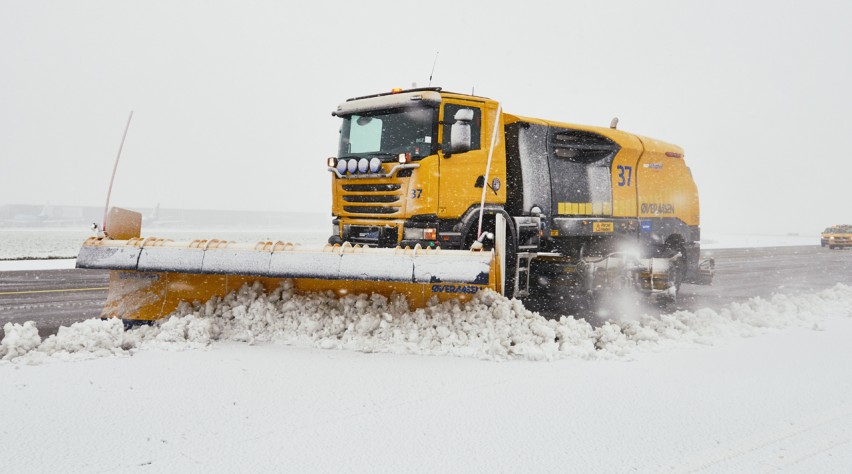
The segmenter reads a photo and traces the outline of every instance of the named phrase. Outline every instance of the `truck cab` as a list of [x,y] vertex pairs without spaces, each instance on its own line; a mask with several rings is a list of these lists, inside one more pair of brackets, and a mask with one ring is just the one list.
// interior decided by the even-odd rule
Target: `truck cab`
[[[484,173],[487,160],[487,145],[496,115],[496,102],[486,98],[443,92],[438,88],[425,88],[351,99],[339,106],[332,114],[342,118],[338,156],[329,160],[332,182],[334,227],[330,243],[348,242],[382,247],[399,245],[459,248],[463,245],[460,219],[472,204],[480,201],[483,183],[477,181]],[[486,198],[486,205],[505,203],[505,169],[496,158],[492,164],[489,182],[491,191]],[[469,130],[466,143],[453,150],[450,141],[453,126]],[[503,141],[493,150],[496,156],[502,155]]]

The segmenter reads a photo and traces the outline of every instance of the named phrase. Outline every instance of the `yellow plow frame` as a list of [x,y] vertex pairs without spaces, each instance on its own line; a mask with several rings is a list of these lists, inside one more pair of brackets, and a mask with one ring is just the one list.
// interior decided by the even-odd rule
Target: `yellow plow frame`
[[78,255],[76,268],[111,269],[108,297],[101,316],[144,321],[158,320],[173,312],[181,302],[204,302],[215,296],[223,297],[247,283],[260,282],[269,292],[291,279],[295,291],[302,293],[331,291],[338,295],[366,293],[378,293],[389,297],[394,294],[404,295],[412,308],[425,307],[431,298],[468,300],[486,287],[502,293],[499,260],[494,251],[423,249],[419,247],[390,249],[345,245],[305,246],[291,243],[267,241],[249,244],[217,240],[199,240],[176,242],[166,239],[138,237],[139,223],[135,222],[128,227],[110,230],[111,234],[129,238],[118,240],[102,237],[92,237],[85,241]]

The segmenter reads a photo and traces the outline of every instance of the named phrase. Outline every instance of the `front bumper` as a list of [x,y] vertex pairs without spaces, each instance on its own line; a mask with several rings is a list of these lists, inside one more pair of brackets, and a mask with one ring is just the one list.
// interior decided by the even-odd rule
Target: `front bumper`
[[[334,232],[328,240],[329,244],[342,244],[343,242],[374,247],[409,247],[413,248],[418,245],[424,248],[430,248],[439,247],[447,249],[459,249],[462,244],[462,237],[460,233],[435,220],[398,220],[334,219]],[[435,238],[422,238],[423,234],[410,231],[422,229],[436,229]]]
[[842,238],[840,239],[828,239],[825,244],[832,247],[852,247],[852,238]]
[[402,228],[401,223],[390,222],[379,225],[368,223],[346,223],[341,226],[341,234],[338,238],[344,242],[349,242],[353,244],[368,245],[374,247],[395,247],[399,241]]

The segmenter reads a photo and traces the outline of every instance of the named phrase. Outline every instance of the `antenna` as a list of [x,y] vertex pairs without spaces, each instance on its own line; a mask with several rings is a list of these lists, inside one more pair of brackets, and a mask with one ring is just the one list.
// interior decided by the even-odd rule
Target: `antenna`
[[109,207],[109,201],[117,168],[123,147],[125,140],[133,114],[131,109],[127,122],[120,144],[111,177],[107,195],[104,213],[104,217],[102,223],[102,232],[106,233],[107,215]]
[[436,51],[435,59],[434,60],[432,69],[430,73],[429,80],[429,87],[431,87],[432,78],[433,76],[436,65],[438,59],[439,51]]

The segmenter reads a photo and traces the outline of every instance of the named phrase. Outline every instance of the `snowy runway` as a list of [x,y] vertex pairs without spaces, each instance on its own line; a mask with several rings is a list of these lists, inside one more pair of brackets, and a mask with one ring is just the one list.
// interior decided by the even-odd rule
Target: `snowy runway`
[[[125,334],[109,322],[91,321],[68,328],[40,343],[26,327],[7,328],[2,350],[11,362],[0,362],[1,429],[0,454],[11,471],[119,472],[304,471],[519,471],[755,472],[779,469],[792,472],[844,471],[852,467],[852,317],[852,288],[840,285],[818,293],[735,304],[721,311],[682,312],[593,328],[580,321],[545,322],[497,297],[469,309],[437,308],[427,321],[445,321],[443,313],[456,311],[455,320],[469,322],[490,315],[496,324],[463,347],[453,345],[462,328],[450,324],[443,330],[409,326],[404,317],[369,319],[377,303],[350,301],[341,307],[337,327],[320,326],[306,316],[307,302],[249,292],[209,310],[185,308],[184,315],[158,327]],[[414,343],[407,338],[414,328],[422,337]],[[271,315],[292,320],[282,326]]]
[[754,472],[783,468],[799,472],[836,472],[852,465],[849,443],[852,425],[850,350],[852,319],[834,319],[821,331],[796,328],[749,339],[736,339],[714,347],[696,346],[642,355],[631,361],[582,360],[489,362],[462,358],[373,354],[271,345],[249,346],[232,342],[216,344],[207,349],[181,351],[147,350],[130,357],[111,357],[73,363],[54,363],[31,367],[2,366],[3,442],[0,451],[9,470],[82,472],[321,471],[535,471]]

